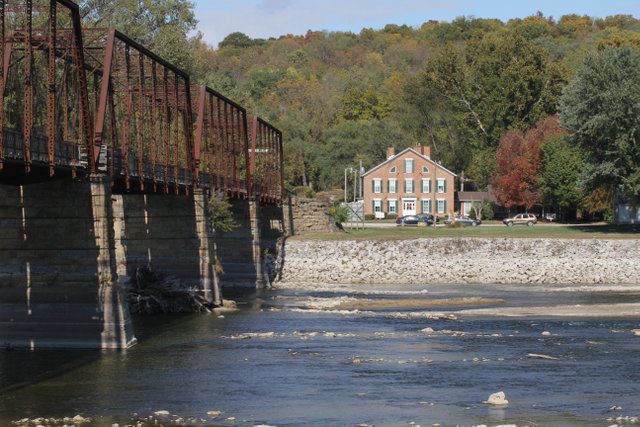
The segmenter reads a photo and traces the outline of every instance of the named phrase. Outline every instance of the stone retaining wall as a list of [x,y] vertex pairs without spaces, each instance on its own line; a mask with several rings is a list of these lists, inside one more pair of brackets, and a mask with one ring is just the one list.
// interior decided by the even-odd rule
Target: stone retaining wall
[[319,197],[311,198],[293,196],[290,200],[284,207],[284,221],[287,226],[287,233],[291,235],[300,235],[312,232],[329,232],[333,231],[332,224],[332,219],[329,214],[329,209],[332,203],[326,198]]
[[592,284],[640,284],[640,240],[589,240],[478,238],[438,238],[389,241],[311,241],[287,240],[282,280],[288,282],[357,284],[362,283],[395,284]]

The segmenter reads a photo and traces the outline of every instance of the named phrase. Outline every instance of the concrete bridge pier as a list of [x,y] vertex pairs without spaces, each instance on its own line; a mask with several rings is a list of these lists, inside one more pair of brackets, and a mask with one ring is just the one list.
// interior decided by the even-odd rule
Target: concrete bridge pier
[[194,208],[196,227],[196,233],[199,244],[199,258],[200,284],[204,298],[218,306],[222,306],[222,295],[220,291],[218,278],[215,267],[217,257],[212,225],[209,219],[208,206],[209,199],[206,193],[201,189],[195,189],[193,197]]
[[201,292],[203,297],[215,305],[222,304],[215,267],[216,259],[214,235],[208,215],[206,194],[198,190],[189,196],[134,194],[114,194],[110,176],[93,175],[77,181],[65,177],[27,185],[0,185],[0,345],[15,347],[43,348],[50,347],[118,349],[126,348],[136,343],[127,301],[129,283],[139,266],[145,266],[157,273],[173,276]]
[[68,177],[21,185],[0,185],[0,344],[12,347],[25,347],[35,349],[45,347],[82,348],[125,348],[136,343],[127,305],[125,289],[117,274],[118,241],[114,232],[114,219],[110,178],[93,176],[82,180],[72,180]]
[[97,250],[96,271],[96,278],[98,290],[98,310],[102,317],[101,348],[106,349],[115,349],[126,348],[138,342],[133,334],[133,328],[128,308],[126,284],[123,277],[118,275],[117,269],[118,261],[118,256],[123,257],[121,227],[115,227],[111,188],[111,177],[102,175],[91,175],[89,179],[90,183],[91,203],[93,222],[94,236]]
[[268,286],[269,284],[268,278],[265,278],[264,263],[261,230],[261,215],[259,202],[254,196],[248,199],[249,207],[250,228],[252,237],[251,245],[252,249],[252,260],[255,270],[255,289],[262,289]]
[[225,292],[241,293],[267,288],[270,283],[269,273],[265,267],[265,251],[274,254],[277,250],[277,242],[285,234],[282,206],[274,204],[262,204],[258,196],[245,199],[232,199],[231,203],[234,217],[238,226],[235,230],[217,235],[217,253],[224,272],[219,280]]

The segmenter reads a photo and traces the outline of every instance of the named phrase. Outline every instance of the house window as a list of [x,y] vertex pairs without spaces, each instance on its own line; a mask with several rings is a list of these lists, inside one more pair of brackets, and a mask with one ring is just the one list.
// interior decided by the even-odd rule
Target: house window
[[422,193],[430,193],[431,191],[431,180],[429,179],[424,178],[423,180],[422,178]]
[[397,191],[397,180],[395,179],[389,179],[388,182],[388,192],[391,193],[396,193]]
[[429,168],[427,166],[423,166],[423,173],[429,173]]
[[373,179],[373,193],[381,193],[382,191],[382,179]]
[[381,212],[382,212],[382,200],[378,199],[373,201],[373,209],[374,213]]
[[405,193],[413,193],[414,191],[414,180],[412,179],[405,179]]
[[440,200],[437,200],[437,212],[438,214],[442,214],[446,213],[446,200],[442,199],[438,199]]
[[397,172],[397,168],[398,167],[394,166],[390,168],[389,173],[395,173]]
[[423,199],[422,202],[422,213],[430,213],[431,211],[431,200],[429,199]]
[[438,178],[437,181],[437,192],[440,193],[445,193],[446,191],[446,179],[440,178]]
[[391,214],[393,214],[397,213],[397,200],[388,200],[387,212]]
[[404,160],[404,172],[407,173],[413,173],[414,171],[414,160],[411,158],[409,158]]

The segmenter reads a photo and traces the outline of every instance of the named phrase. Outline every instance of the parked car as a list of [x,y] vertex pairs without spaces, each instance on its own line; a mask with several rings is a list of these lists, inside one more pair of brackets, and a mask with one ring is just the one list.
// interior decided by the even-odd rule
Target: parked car
[[472,219],[467,216],[466,216],[459,215],[452,218],[450,217],[445,220],[445,224],[449,225],[453,223],[454,222],[462,224],[464,226],[473,226],[473,227],[477,226],[481,224],[481,221]]
[[534,214],[526,213],[518,214],[512,217],[504,219],[503,222],[506,225],[510,227],[516,225],[521,225],[532,226],[537,223],[537,218]]
[[433,215],[429,214],[419,214],[415,215],[409,215],[398,217],[396,220],[396,224],[400,226],[428,226],[433,225]]

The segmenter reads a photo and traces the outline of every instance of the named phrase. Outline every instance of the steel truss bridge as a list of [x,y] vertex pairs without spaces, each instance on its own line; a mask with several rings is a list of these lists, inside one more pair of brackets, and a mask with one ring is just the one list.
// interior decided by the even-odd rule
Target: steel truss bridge
[[41,180],[60,175],[108,174],[115,185],[126,191],[185,195],[199,188],[211,193],[223,193],[235,198],[255,197],[265,203],[278,204],[282,202],[283,187],[283,139],[280,131],[259,117],[248,118],[244,108],[209,87],[192,85],[190,75],[115,29],[82,28],[78,5],[69,0],[0,0],[0,129],[0,182]]

